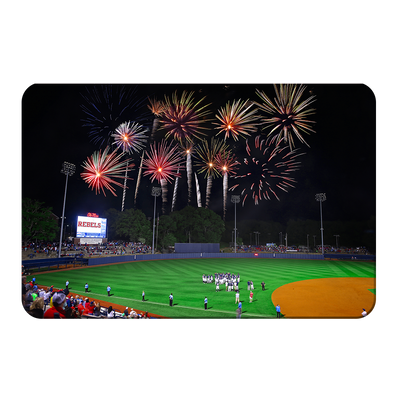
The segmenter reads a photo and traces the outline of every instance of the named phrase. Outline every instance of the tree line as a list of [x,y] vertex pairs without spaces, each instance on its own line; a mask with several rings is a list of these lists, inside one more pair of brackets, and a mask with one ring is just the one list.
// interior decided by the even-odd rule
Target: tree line
[[174,246],[175,243],[220,243],[225,228],[224,223],[221,217],[210,209],[187,206],[181,210],[172,212],[168,215],[157,216],[154,227],[152,218],[147,218],[141,210],[133,209],[127,209],[122,212],[115,209],[110,209],[106,211],[105,216],[108,221],[108,232],[109,240],[125,240],[133,242],[140,242],[148,244],[152,244],[153,232],[153,227],[155,231],[155,244],[157,248],[166,250],[170,246]]
[[[172,212],[168,215],[157,216],[155,228],[155,243],[160,250],[167,249],[177,243],[220,243],[227,246],[234,241],[234,221],[223,221],[221,217],[210,209],[187,206],[181,210]],[[263,245],[267,243],[286,244],[285,239],[286,233],[288,238],[288,245],[307,246],[307,236],[310,249],[321,244],[320,221],[296,219],[291,219],[285,224],[269,220],[265,221],[261,218],[256,220],[249,220],[237,221],[237,244]],[[108,221],[108,240],[113,241],[120,240],[152,244],[153,232],[153,217],[148,217],[139,209],[127,209],[122,212],[115,209],[108,209],[104,216]],[[345,246],[350,247],[365,246],[368,250],[375,252],[376,235],[375,230],[376,224],[375,217],[371,216],[368,221],[323,221],[324,235],[324,244],[336,247],[336,238],[340,247]],[[53,215],[51,207],[45,207],[43,203],[25,197],[22,201],[22,239],[25,244],[34,240],[43,241],[52,241],[59,237],[60,229],[57,216]]]
[[[286,244],[285,237],[287,233],[288,246],[307,246],[308,239],[308,245],[311,250],[316,246],[321,245],[321,224],[320,220],[301,219],[290,219],[284,224],[278,222],[259,220],[252,220],[238,221],[237,226],[238,236],[237,243],[243,243],[247,245],[255,245],[257,240],[258,244],[263,245],[267,243]],[[365,221],[323,221],[323,227],[324,245],[330,245],[336,248],[336,239],[339,247],[352,247],[365,246],[370,251],[375,252],[376,246],[376,223],[375,216],[371,216],[369,220]],[[234,221],[227,221],[223,241],[231,242],[234,228]]]

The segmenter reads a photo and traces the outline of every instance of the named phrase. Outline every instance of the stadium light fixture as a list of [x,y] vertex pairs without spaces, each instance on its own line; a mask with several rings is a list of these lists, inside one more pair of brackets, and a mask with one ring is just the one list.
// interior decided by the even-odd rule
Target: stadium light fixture
[[325,201],[326,201],[326,194],[324,193],[318,193],[320,194],[316,194],[315,197],[316,201],[319,201],[320,205],[321,226],[321,235],[322,251],[322,255],[324,255],[324,250],[323,235],[323,231],[322,212],[322,202]]
[[66,179],[64,196],[63,207],[61,226],[60,237],[60,242],[58,252],[58,256],[60,259],[61,255],[62,240],[63,232],[64,221],[65,209],[66,197],[67,191],[68,177],[73,175],[75,173],[76,167],[74,164],[68,162],[64,162],[62,168],[61,173],[65,175],[66,175]]
[[338,250],[338,238],[341,236],[339,235],[332,235],[336,237],[336,250]]
[[237,249],[237,236],[236,219],[236,204],[240,202],[240,195],[232,195],[231,198],[231,202],[235,204],[235,226],[234,230],[235,234],[235,238],[234,243],[235,253],[237,252],[236,247]]

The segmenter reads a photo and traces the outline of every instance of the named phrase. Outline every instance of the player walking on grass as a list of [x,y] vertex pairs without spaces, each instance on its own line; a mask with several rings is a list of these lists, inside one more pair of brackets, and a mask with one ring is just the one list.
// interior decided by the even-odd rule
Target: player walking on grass
[[239,302],[237,310],[237,318],[239,319],[241,318],[242,310],[242,304],[239,300]]
[[235,297],[235,304],[240,302],[239,297],[239,291],[237,291]]
[[111,287],[109,286],[107,286],[107,291],[109,297],[110,295]]
[[204,302],[204,306],[206,311],[207,309],[207,305],[208,301],[207,297],[205,297]]
[[69,281],[67,279],[66,284],[66,289],[68,289]]
[[216,292],[219,292],[219,283],[217,283],[216,286]]
[[277,318],[280,318],[281,314],[281,309],[279,304],[276,306]]
[[173,301],[173,294],[171,293],[169,297],[169,305],[172,306],[173,304],[172,305]]
[[88,288],[89,286],[87,282],[85,285],[85,292],[88,292]]
[[253,296],[253,292],[251,290],[250,293],[250,297],[249,295],[250,299],[249,302],[252,303]]
[[142,294],[142,301],[145,301],[145,292],[143,289]]

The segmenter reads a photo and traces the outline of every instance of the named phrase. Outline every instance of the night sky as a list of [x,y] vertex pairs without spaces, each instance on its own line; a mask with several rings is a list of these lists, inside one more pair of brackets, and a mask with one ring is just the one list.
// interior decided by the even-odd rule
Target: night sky
[[[263,200],[256,206],[251,198],[247,199],[244,207],[237,208],[237,220],[260,218],[284,223],[291,219],[319,219],[319,205],[314,198],[316,193],[326,193],[327,199],[323,204],[324,220],[331,221],[366,221],[376,214],[376,143],[375,98],[371,90],[365,85],[337,84],[307,84],[307,89],[301,100],[316,94],[316,100],[311,107],[316,109],[316,113],[309,118],[315,121],[315,134],[303,135],[310,147],[295,141],[298,151],[306,154],[300,157],[300,169],[291,175],[296,181],[295,187],[288,192],[276,191],[280,199]],[[88,127],[83,126],[85,117],[82,106],[87,104],[82,94],[93,93],[93,85],[33,85],[26,90],[22,102],[22,196],[41,201],[60,217],[62,212],[65,178],[60,172],[64,161],[76,164],[76,173],[69,178],[66,208],[66,223],[74,228],[77,216],[93,212],[103,216],[105,211],[110,208],[121,209],[122,188],[117,187],[118,198],[107,191],[106,197],[101,193],[96,195],[80,177],[83,161],[99,149],[99,145],[90,140]],[[275,97],[273,85],[269,84],[223,84],[206,85],[156,84],[125,85],[125,90],[136,90],[135,100],[145,100],[139,109],[127,114],[132,122],[140,118],[140,123],[150,128],[154,118],[147,108],[147,97],[155,97],[162,100],[165,94],[170,96],[176,89],[180,94],[183,89],[195,91],[195,99],[205,96],[204,104],[211,103],[212,117],[229,100],[247,99],[259,101],[254,89],[261,89],[271,98]],[[137,206],[149,217],[153,211],[153,199],[150,193],[153,185],[148,177],[142,177]],[[222,216],[222,178],[214,180],[210,208]],[[130,174],[133,180],[129,181],[125,208],[132,208],[139,157],[135,152],[132,156],[136,166]],[[187,187],[185,171],[180,185],[177,209],[183,208],[187,203]],[[239,161],[243,161],[245,140],[240,138],[239,142],[229,141]],[[205,202],[205,180],[203,175],[198,174],[202,195],[203,207]],[[233,219],[234,206],[230,201],[229,193],[227,220]],[[242,180],[229,178],[229,187]],[[166,131],[158,131],[157,140],[162,138]],[[192,205],[196,206],[196,196],[193,188]],[[212,136],[218,131],[214,129],[205,132]],[[170,199],[174,186],[168,185]],[[256,134],[268,132],[260,129]],[[158,209],[161,213],[161,200]]]

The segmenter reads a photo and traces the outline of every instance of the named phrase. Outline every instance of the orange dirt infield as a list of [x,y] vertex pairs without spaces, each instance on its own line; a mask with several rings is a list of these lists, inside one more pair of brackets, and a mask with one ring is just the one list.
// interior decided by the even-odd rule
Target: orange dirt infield
[[376,283],[375,278],[360,278],[350,277],[348,278],[328,278],[314,279],[294,282],[282,286],[276,289],[271,295],[271,299],[275,306],[278,304],[281,306],[281,314],[288,318],[356,318],[360,317],[364,307],[368,314],[371,312],[375,304],[375,294],[368,289],[375,289]]

